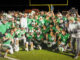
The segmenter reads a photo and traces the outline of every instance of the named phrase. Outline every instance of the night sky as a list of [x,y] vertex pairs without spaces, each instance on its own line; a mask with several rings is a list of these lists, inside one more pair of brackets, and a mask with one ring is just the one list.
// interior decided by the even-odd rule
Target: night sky
[[[0,12],[2,10],[6,11],[13,10],[17,10],[18,12],[18,10],[22,11],[26,9],[39,8],[37,9],[43,10],[47,10],[48,12],[48,7],[46,5],[44,9],[44,7],[35,7],[37,6],[31,7],[29,5],[29,0],[9,0],[11,1],[7,0],[3,0],[1,1],[0,2]],[[69,5],[67,6],[59,6],[55,7],[57,6],[54,7],[56,11],[61,10],[59,11],[66,10],[67,10],[71,8],[72,7],[74,7],[80,10],[79,6],[80,8],[80,0],[69,0]],[[58,4],[63,3],[61,4],[66,3],[66,0],[32,0],[32,2],[30,3],[36,4],[34,3],[43,4],[41,3],[46,4],[48,3],[49,4],[53,4],[56,3],[54,4],[60,3]]]

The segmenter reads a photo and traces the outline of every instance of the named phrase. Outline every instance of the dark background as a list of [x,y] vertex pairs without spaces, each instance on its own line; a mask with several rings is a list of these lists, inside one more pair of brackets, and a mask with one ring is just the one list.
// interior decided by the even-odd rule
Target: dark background
[[[39,8],[37,9],[43,10],[47,10],[48,12],[48,7],[47,6],[43,7],[38,7],[34,6],[34,7],[29,6],[29,0],[1,0],[0,3],[0,11],[6,11],[13,10],[20,11],[24,11],[26,9]],[[71,9],[69,8],[74,7],[79,10],[80,10],[79,6],[80,8],[80,0],[69,0],[69,5],[67,6],[57,6],[53,7],[55,8],[55,11],[59,11]],[[60,3],[58,4],[62,3],[62,4],[66,3],[66,0],[32,0],[32,2],[30,3],[36,4],[34,3],[43,4],[41,3],[47,4],[45,3],[52,4],[50,3],[55,4],[53,3],[57,4]]]

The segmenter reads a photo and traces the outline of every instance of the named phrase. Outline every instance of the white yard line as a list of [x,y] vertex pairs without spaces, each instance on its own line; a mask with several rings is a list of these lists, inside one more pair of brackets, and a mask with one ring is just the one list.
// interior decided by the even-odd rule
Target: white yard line
[[10,57],[6,57],[7,59],[12,60],[20,60],[18,59],[12,58]]

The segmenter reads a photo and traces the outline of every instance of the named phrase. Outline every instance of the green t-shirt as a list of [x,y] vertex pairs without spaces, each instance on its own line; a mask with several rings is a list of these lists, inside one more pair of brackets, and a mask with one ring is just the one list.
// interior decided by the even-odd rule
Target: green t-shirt
[[12,23],[8,22],[4,25],[6,25],[6,29],[7,29],[11,28],[11,24]]
[[0,31],[2,34],[6,34],[5,33],[7,29],[5,24],[1,24],[0,27]]

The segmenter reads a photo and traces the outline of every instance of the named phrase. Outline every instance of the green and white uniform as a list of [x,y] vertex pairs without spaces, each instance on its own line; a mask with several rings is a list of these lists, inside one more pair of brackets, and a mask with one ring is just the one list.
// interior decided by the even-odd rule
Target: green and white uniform
[[48,38],[48,42],[54,42],[55,38],[56,39],[53,35],[52,37],[49,33]]
[[5,47],[9,48],[10,55],[11,54],[13,54],[13,48],[11,44],[11,40],[9,40],[10,38],[13,39],[13,37],[9,32],[6,36],[6,38],[7,38],[9,39],[3,42],[3,47]]
[[41,45],[42,39],[45,37],[41,34],[39,35],[35,34],[35,39],[37,40],[34,41],[36,45]]
[[70,34],[66,33],[66,35],[64,35],[60,34],[61,40],[61,42],[65,45],[66,45],[70,36]]
[[9,40],[11,38],[12,39],[13,38],[11,34],[9,32],[6,36],[6,38],[7,38],[9,39],[3,43],[4,44],[9,44],[10,45],[11,44],[11,40]]
[[23,40],[24,44],[26,43],[26,37],[25,36],[26,30],[20,30],[20,29],[16,31],[17,37],[15,37],[15,40]]
[[50,21],[45,19],[45,23],[43,23],[47,26],[49,26],[50,22]]
[[50,47],[51,47],[57,43],[53,40],[57,39],[53,36],[52,37],[49,33],[48,38],[48,42],[47,46]]
[[32,42],[33,36],[29,34],[26,34],[27,38],[27,42]]

